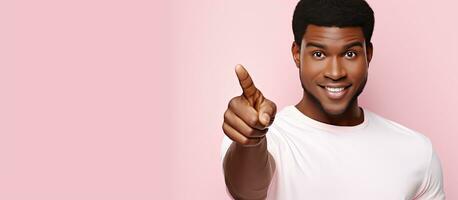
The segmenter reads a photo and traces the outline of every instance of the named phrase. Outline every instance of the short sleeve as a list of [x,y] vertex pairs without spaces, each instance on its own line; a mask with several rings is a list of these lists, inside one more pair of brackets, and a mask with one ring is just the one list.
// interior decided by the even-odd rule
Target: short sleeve
[[225,135],[224,134],[221,145],[220,154],[221,163],[223,163],[224,158],[227,151],[232,143],[232,140],[228,137]]
[[443,200],[445,199],[445,195],[443,187],[443,176],[440,161],[433,148],[432,152],[430,164],[425,174],[425,176],[421,185],[414,200]]

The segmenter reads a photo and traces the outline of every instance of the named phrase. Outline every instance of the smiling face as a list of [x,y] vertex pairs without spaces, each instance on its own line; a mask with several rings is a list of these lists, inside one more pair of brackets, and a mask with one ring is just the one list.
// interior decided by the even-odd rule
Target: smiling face
[[347,27],[343,28],[308,25],[300,46],[293,42],[292,51],[294,60],[300,71],[300,78],[304,93],[303,101],[305,108],[317,112],[321,111],[330,116],[336,116],[344,114],[351,109],[358,109],[357,98],[362,91],[366,83],[368,75],[368,66],[372,56],[372,46],[366,46],[364,35],[361,27]]

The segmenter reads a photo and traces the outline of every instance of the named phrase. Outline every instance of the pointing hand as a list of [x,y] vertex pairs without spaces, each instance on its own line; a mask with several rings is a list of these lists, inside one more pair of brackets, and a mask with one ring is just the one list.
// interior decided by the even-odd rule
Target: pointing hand
[[257,89],[246,69],[241,65],[237,65],[235,69],[239,82],[243,92],[242,95],[234,97],[229,101],[228,108],[224,114],[223,130],[226,135],[234,141],[243,145],[255,144],[259,142],[259,140],[263,138],[267,132],[269,126],[273,123],[276,112],[276,104],[265,98],[259,89]]

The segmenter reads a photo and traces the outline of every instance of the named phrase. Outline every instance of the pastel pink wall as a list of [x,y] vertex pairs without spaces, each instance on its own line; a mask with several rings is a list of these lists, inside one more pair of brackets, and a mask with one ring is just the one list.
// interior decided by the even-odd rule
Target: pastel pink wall
[[142,1],[80,0],[74,1],[45,0],[41,1],[20,0],[16,1],[1,1],[0,10],[1,15],[0,120],[0,199],[17,200],[41,199],[45,200],[156,199],[170,199],[171,189],[169,161],[171,112],[169,83],[170,70],[167,32],[158,31],[169,26],[163,17],[168,14],[168,6],[162,2]]
[[[0,6],[0,117],[0,199],[227,199],[220,163],[221,122],[223,113],[230,98],[241,93],[233,70],[236,63],[243,63],[251,73],[256,84],[267,97],[275,101],[279,108],[295,103],[300,99],[301,91],[298,75],[291,58],[290,47],[293,38],[290,25],[295,1],[244,1],[240,0],[162,1],[131,0],[127,1],[90,0],[68,1],[47,0],[41,1],[19,0],[13,2],[1,1]],[[376,13],[376,25],[373,40],[375,48],[368,84],[361,97],[361,104],[382,115],[423,133],[431,138],[443,163],[447,199],[458,199],[458,157],[456,118],[458,97],[457,60],[458,28],[453,19],[458,18],[455,1],[419,1],[369,0]]]

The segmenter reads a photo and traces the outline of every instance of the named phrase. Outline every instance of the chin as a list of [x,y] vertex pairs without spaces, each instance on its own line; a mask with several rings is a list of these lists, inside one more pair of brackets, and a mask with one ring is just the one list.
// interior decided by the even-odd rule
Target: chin
[[343,114],[347,109],[347,108],[346,104],[331,104],[325,105],[327,104],[322,104],[322,107],[326,114],[333,116],[337,116]]

